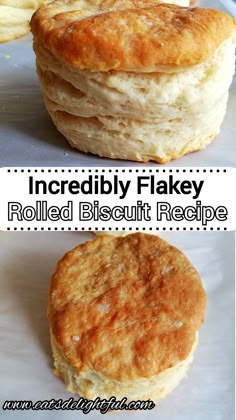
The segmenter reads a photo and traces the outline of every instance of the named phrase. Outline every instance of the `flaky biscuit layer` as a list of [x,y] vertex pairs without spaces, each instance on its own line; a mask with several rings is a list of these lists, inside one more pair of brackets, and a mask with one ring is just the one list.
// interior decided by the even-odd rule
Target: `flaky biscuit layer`
[[174,73],[165,73],[161,70],[157,73],[107,72],[92,72],[85,70],[80,70],[61,64],[51,53],[35,42],[38,72],[46,105],[51,116],[59,131],[67,138],[71,145],[83,151],[114,158],[144,161],[153,160],[164,163],[190,152],[204,148],[219,133],[221,124],[225,114],[229,88],[234,72],[234,44],[231,38],[222,43],[214,55],[203,63]]
[[11,40],[22,36],[29,32],[30,28],[29,23],[31,17],[34,11],[33,9],[18,9],[14,7],[0,5],[0,42],[6,42]]
[[33,13],[34,13],[37,8],[49,2],[51,0],[0,0],[0,43],[9,41],[20,37],[26,35],[30,31],[30,27],[29,23]]

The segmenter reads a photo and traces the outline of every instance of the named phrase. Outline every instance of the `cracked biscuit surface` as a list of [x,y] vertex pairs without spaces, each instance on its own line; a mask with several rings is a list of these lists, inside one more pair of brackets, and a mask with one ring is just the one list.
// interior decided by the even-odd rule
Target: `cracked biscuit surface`
[[231,37],[235,27],[233,19],[227,14],[217,10],[196,8],[191,9],[168,4],[156,4],[152,1],[130,0],[90,0],[84,1],[80,0],[64,1],[59,0],[41,9],[33,16],[31,24],[34,36],[50,51],[63,62],[76,68],[100,71],[120,70],[125,71],[155,71],[156,66],[189,66],[198,64],[211,57],[223,41]]
[[197,333],[204,319],[206,296],[198,273],[184,255],[178,250],[156,236],[141,234],[134,234],[118,238],[107,236],[100,237],[95,240],[81,245],[66,254],[59,263],[51,280],[48,311],[56,372],[61,375],[70,391],[76,392],[87,398],[115,396],[133,398],[161,398],[173,389],[185,374],[192,359],[192,355],[197,342]]

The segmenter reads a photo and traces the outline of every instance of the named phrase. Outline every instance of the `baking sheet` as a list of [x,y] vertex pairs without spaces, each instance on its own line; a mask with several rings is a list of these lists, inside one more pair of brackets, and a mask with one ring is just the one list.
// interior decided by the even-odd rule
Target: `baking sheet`
[[[32,40],[30,35],[15,41],[0,45],[0,139],[1,143],[0,166],[89,166],[93,167],[104,166],[134,166],[138,163],[100,158],[96,156],[83,154],[70,147],[64,137],[60,135],[52,124],[44,107],[35,70],[35,60],[32,48]],[[230,92],[227,114],[219,136],[204,150],[183,157],[166,165],[167,166],[236,166],[236,130],[235,121],[236,99],[236,79],[234,79]],[[230,0],[201,0],[196,4],[205,7],[214,7],[226,11],[226,7],[229,12],[236,14],[236,5]],[[155,162],[149,165],[156,166]]]
[[[0,358],[1,385],[0,390],[0,399],[1,407],[4,400],[41,400],[55,398],[65,400],[73,396],[66,392],[63,383],[51,373],[52,363],[46,314],[48,281],[58,259],[67,251],[81,242],[92,239],[93,235],[88,233],[50,232],[0,232],[0,333],[1,337]],[[185,252],[201,274],[205,288],[208,294],[208,305],[205,325],[201,328],[199,345],[196,351],[194,362],[187,376],[172,394],[158,404],[154,411],[146,412],[111,414],[111,419],[129,419],[192,420],[234,420],[234,232],[171,232],[160,235],[165,239]],[[20,419],[81,420],[84,416],[80,411],[44,411],[40,412],[24,411],[1,411],[0,419]],[[85,418],[92,419],[103,418],[98,412],[92,412]]]

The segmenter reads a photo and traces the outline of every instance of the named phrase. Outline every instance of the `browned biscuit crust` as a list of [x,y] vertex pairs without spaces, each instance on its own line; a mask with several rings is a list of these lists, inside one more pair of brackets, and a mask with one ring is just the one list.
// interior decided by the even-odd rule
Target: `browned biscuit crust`
[[[206,296],[198,273],[184,255],[177,249],[155,236],[140,233],[118,238],[105,236],[79,246],[66,254],[58,264],[51,281],[48,312],[51,328],[58,345],[71,365],[81,370],[92,369],[109,378],[121,381],[129,380],[156,375],[186,359],[193,347],[197,331],[203,322],[206,303]],[[75,336],[78,340],[72,341]]]
[[234,21],[229,15],[218,10],[195,8],[191,9],[167,4],[154,5],[155,1],[135,0],[88,0],[85,4],[75,0],[66,1],[58,0],[36,12],[31,20],[32,31],[35,37],[56,56],[65,63],[81,69],[85,69],[105,71],[113,69],[131,71],[160,65],[173,66],[188,66],[198,64],[210,57],[224,40],[231,37],[234,26]]

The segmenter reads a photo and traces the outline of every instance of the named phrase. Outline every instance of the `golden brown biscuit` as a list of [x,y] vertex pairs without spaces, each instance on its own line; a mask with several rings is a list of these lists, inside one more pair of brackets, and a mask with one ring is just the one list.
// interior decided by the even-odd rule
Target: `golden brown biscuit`
[[206,147],[218,133],[225,114],[229,88],[234,71],[234,45],[235,25],[231,16],[216,10],[195,8],[191,9],[168,4],[158,4],[152,0],[76,0],[65,1],[59,0],[37,12],[32,19],[32,30],[34,34],[34,47],[37,58],[37,68],[46,106],[57,128],[67,139],[72,146],[82,151],[113,158],[140,161],[153,160],[160,163],[164,163],[188,153]]
[[59,263],[51,280],[48,309],[55,366],[57,373],[61,375],[69,390],[78,393],[87,398],[103,397],[108,398],[112,395],[120,398],[125,396],[129,399],[161,398],[177,385],[188,369],[197,340],[197,333],[204,319],[206,296],[198,273],[184,255],[177,249],[157,237],[139,233],[119,238],[104,236],[79,246],[66,254]]
[[222,42],[231,37],[235,26],[232,18],[227,14],[217,10],[195,8],[191,9],[167,4],[161,4],[143,7],[152,2],[137,0],[99,0],[86,2],[87,9],[75,10],[80,7],[81,1],[71,1],[67,2],[59,0],[52,4],[41,9],[33,16],[31,24],[33,33],[43,46],[53,53],[59,60],[75,68],[102,71],[118,70],[136,72],[146,72],[148,68],[153,71],[159,66],[183,67],[198,64],[211,57]]

